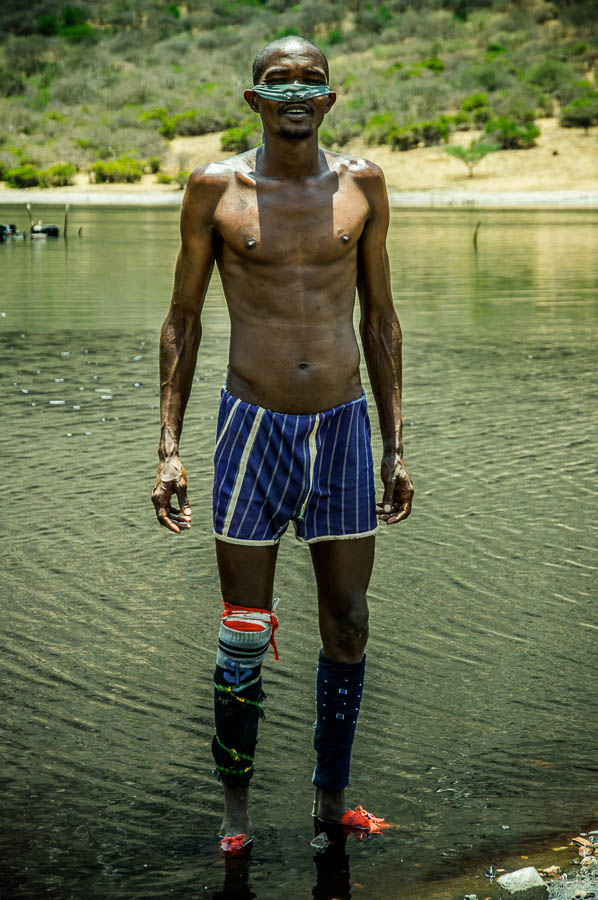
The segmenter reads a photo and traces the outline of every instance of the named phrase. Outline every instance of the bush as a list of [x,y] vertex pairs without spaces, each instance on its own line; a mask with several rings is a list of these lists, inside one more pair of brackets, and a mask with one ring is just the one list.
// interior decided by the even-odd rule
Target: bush
[[165,173],[159,172],[157,173],[156,182],[159,184],[170,184],[173,180],[171,176]]
[[36,186],[40,184],[40,173],[31,163],[27,163],[19,167],[7,170],[5,174],[5,180],[9,187],[16,188],[26,188]]
[[448,140],[449,132],[449,126],[446,120],[438,119],[439,120],[419,123],[413,127],[413,131],[425,146],[431,146],[439,144]]
[[254,123],[248,123],[227,129],[221,136],[221,150],[235,153],[239,153],[249,150],[256,142],[256,129]]
[[41,184],[45,187],[56,187],[65,186],[73,184],[74,176],[78,168],[72,163],[57,163],[50,167],[46,170],[42,170],[38,173]]
[[578,98],[562,109],[560,123],[564,127],[582,127],[587,132],[592,125],[598,124],[598,91],[595,91],[590,94]]
[[91,179],[97,183],[129,183],[138,182],[141,178],[143,174],[142,164],[139,160],[129,156],[122,156],[114,160],[97,161],[90,166],[89,171]]
[[474,94],[463,101],[461,105],[461,109],[466,112],[473,112],[478,109],[487,108],[489,107],[488,98],[488,94],[484,92]]
[[393,114],[389,112],[375,114],[366,121],[364,132],[364,137],[368,145],[380,145],[390,143],[391,135],[395,133],[399,127],[398,123],[395,120]]
[[535,138],[540,134],[539,130],[533,122],[529,122],[521,124],[505,116],[500,116],[486,122],[485,131],[502,149],[526,149],[535,146]]
[[3,68],[0,68],[0,94],[6,97],[23,94],[25,90],[25,82],[19,73],[15,71]]
[[392,150],[397,150],[403,152],[413,149],[419,145],[419,138],[410,127],[401,127],[392,132],[389,136],[387,141],[390,145]]
[[150,173],[155,174],[159,172],[161,164],[160,158],[156,156],[150,156],[146,162],[146,167],[149,169]]

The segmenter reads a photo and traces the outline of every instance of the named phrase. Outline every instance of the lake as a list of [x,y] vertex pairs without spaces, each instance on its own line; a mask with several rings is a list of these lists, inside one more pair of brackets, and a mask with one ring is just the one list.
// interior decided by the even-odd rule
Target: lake
[[[4,478],[1,662],[2,894],[10,897],[103,898],[376,898],[380,900],[461,900],[465,892],[492,893],[482,873],[598,823],[595,690],[597,672],[598,418],[598,214],[594,212],[484,212],[475,254],[471,240],[478,214],[472,211],[394,211],[389,240],[394,294],[404,333],[405,453],[417,491],[410,521],[380,534],[370,593],[371,623],[367,675],[348,798],[399,826],[370,841],[348,840],[346,858],[314,866],[311,815],[315,667],[319,645],[309,553],[288,535],[281,544],[275,594],[280,597],[279,661],[265,663],[266,720],[261,727],[252,799],[256,840],[250,864],[226,866],[216,850],[222,790],[211,774],[212,678],[220,605],[210,516],[211,464],[217,406],[227,360],[227,315],[220,284],[215,276],[204,309],[204,335],[181,446],[195,518],[192,531],[177,538],[157,526],[150,500],[159,430],[158,337],[169,299],[179,239],[176,209],[73,208],[67,242],[0,244],[0,324]],[[0,219],[25,226],[25,209],[3,207]],[[45,220],[62,222],[60,208],[43,209]]]

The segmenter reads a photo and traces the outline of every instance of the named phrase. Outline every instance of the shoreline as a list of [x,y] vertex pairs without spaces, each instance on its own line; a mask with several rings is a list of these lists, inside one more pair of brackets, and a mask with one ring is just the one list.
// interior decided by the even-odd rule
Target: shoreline
[[[461,189],[401,190],[389,189],[390,206],[394,209],[426,209],[563,210],[598,210],[598,190],[496,191],[489,192]],[[162,190],[141,185],[127,190],[102,188],[98,190],[91,188],[86,190],[57,188],[0,189],[0,206],[30,204],[40,206],[81,206],[176,207],[181,205],[184,191],[169,189]]]

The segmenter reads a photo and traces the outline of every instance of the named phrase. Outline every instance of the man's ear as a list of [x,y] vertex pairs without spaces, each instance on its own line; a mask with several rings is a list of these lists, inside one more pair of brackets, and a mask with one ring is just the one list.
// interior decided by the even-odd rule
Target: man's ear
[[327,102],[326,113],[330,111],[331,107],[333,106],[336,101],[337,97],[336,93],[331,91],[327,96]]
[[257,104],[257,95],[250,89],[245,90],[243,95],[244,99],[254,112],[258,113],[259,112]]

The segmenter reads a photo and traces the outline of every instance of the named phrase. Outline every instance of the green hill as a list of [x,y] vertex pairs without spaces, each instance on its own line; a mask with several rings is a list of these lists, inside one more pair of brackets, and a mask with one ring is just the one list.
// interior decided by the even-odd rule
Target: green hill
[[598,122],[598,93],[593,82],[598,53],[598,2],[500,2],[496,0],[425,0],[416,4],[404,0],[328,2],[324,0],[190,0],[185,4],[136,0],[90,0],[86,4],[32,1],[25,9],[19,0],[3,0],[0,21],[0,176],[19,182],[13,171],[24,171],[33,181],[41,168],[47,183],[68,181],[75,169],[94,170],[96,179],[137,178],[145,166],[157,171],[170,139],[177,135],[196,135],[231,129],[224,139],[232,151],[258,143],[259,124],[242,99],[242,90],[250,86],[252,56],[268,40],[288,33],[301,33],[320,43],[330,58],[332,83],[340,96],[321,133],[324,144],[339,147],[358,134],[371,144],[387,143],[398,150],[445,141],[454,129],[485,128],[491,140],[506,147],[515,130],[524,136],[512,146],[530,146],[534,139],[534,119],[560,113],[563,124],[581,127]]

